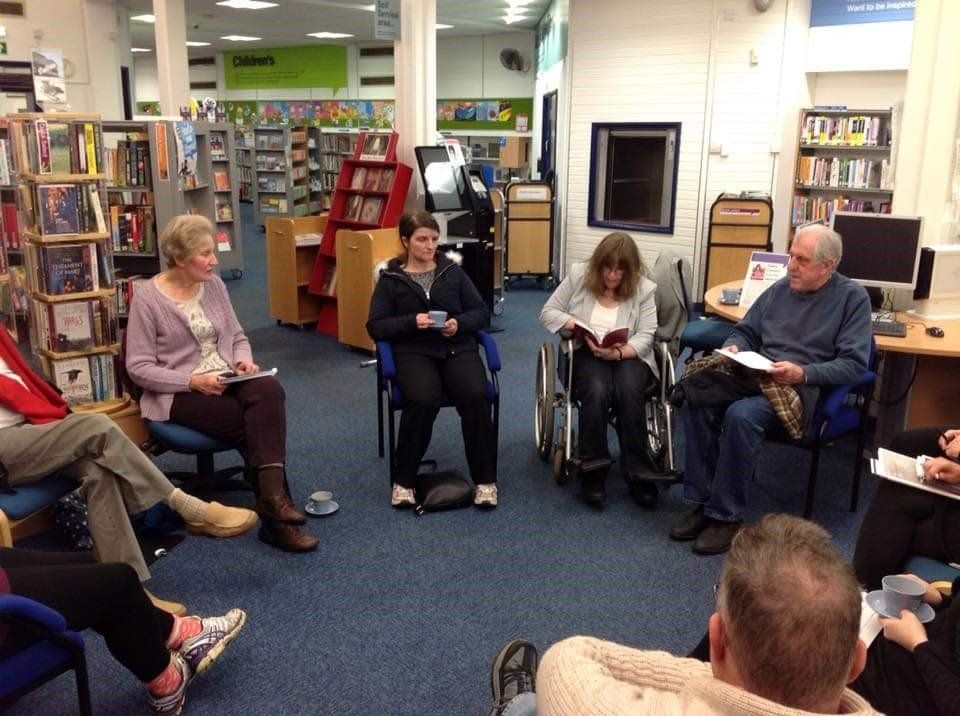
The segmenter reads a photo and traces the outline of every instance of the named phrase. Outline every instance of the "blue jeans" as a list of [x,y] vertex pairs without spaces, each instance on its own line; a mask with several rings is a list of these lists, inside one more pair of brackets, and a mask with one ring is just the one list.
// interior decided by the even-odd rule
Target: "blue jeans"
[[688,405],[679,411],[685,439],[684,499],[703,506],[705,515],[716,520],[730,522],[742,520],[746,505],[746,487],[754,472],[756,461],[767,431],[778,424],[778,419],[768,399],[763,394],[740,399],[726,406],[692,407]]

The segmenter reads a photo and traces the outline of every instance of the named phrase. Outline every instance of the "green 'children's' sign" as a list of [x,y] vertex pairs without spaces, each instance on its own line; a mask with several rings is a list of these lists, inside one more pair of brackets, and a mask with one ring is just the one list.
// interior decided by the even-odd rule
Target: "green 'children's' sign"
[[334,93],[347,86],[347,64],[346,47],[338,44],[250,50],[224,53],[224,65],[225,85],[228,90],[247,89],[330,88]]

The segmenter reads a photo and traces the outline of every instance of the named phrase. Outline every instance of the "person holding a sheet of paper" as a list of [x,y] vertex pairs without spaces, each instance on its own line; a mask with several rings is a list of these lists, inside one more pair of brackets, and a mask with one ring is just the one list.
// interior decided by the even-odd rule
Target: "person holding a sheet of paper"
[[165,271],[139,285],[131,305],[126,338],[126,366],[131,379],[143,388],[139,409],[144,419],[175,422],[238,446],[248,465],[255,471],[256,508],[261,518],[260,540],[286,551],[304,552],[317,548],[318,540],[300,529],[307,520],[291,500],[285,472],[286,419],[284,390],[272,375],[227,385],[219,379],[223,373],[251,374],[259,371],[249,342],[238,321],[225,286],[219,276],[211,222],[200,214],[175,216],[160,233],[158,244],[167,266]]
[[[853,560],[858,577],[868,589],[880,588],[883,576],[899,572],[908,558],[913,555],[929,557],[944,562],[960,563],[960,499],[913,488],[890,480],[882,480],[864,517],[858,537]],[[930,457],[922,465],[925,481],[960,485],[960,428],[946,429],[929,427],[905,431],[897,435],[890,444],[890,450],[901,455]]]
[[[670,538],[681,541],[693,540],[696,554],[725,553],[741,523],[746,506],[746,491],[766,434],[790,420],[798,437],[805,433],[818,398],[820,386],[845,384],[857,380],[867,367],[871,347],[870,302],[865,289],[835,271],[843,254],[840,236],[824,225],[816,224],[799,228],[790,247],[787,275],[761,294],[732,332],[724,347],[730,352],[753,351],[773,361],[771,366],[733,390],[712,390],[719,379],[708,375],[702,401],[688,400],[679,413],[685,436],[684,497],[696,506],[671,529]],[[775,407],[768,395],[774,395],[781,404]]]
[[[578,456],[582,462],[609,457],[607,441],[607,416],[612,408],[616,413],[623,475],[635,500],[645,507],[655,507],[659,493],[656,483],[643,477],[649,472],[645,468],[644,447],[646,440],[644,393],[649,382],[657,369],[653,353],[654,335],[657,328],[656,285],[650,280],[634,240],[625,233],[615,232],[606,236],[597,246],[588,262],[574,265],[543,307],[539,320],[548,331],[574,330],[578,320],[587,324],[602,342],[606,333],[618,327],[627,327],[627,340],[605,348],[586,336],[582,341],[575,337],[575,359],[573,365],[573,392],[579,402],[579,439]],[[600,505],[605,499],[606,467],[582,472],[581,496],[589,504]]]

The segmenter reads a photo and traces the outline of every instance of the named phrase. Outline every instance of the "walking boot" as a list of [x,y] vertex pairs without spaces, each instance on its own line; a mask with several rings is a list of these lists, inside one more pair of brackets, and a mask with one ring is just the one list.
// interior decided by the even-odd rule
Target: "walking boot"
[[257,476],[257,495],[256,510],[264,522],[269,521],[297,525],[302,525],[306,523],[306,518],[304,514],[296,509],[290,497],[285,478],[283,468],[274,466],[261,469]]
[[316,549],[319,543],[317,538],[303,531],[299,526],[272,521],[268,519],[262,519],[258,537],[262,542],[289,552],[308,552]]

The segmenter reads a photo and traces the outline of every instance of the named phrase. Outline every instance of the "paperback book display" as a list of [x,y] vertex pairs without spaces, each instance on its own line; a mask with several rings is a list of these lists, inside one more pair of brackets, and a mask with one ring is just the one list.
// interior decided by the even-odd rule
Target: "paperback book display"
[[98,252],[101,247],[96,243],[91,242],[80,244],[39,244],[31,243],[28,247],[28,255],[34,268],[35,282],[32,286],[34,290],[46,295],[55,296],[96,291],[100,289]]
[[53,382],[63,394],[64,399],[72,406],[117,399],[120,394],[117,383],[117,356],[111,353],[100,353],[91,355],[50,361]]
[[101,299],[72,302],[62,302],[46,304],[39,301],[34,301],[33,308],[34,326],[37,332],[36,348],[58,353],[76,352],[116,343],[118,339],[116,325],[116,305],[110,297]]
[[97,174],[103,169],[99,160],[102,148],[102,135],[97,122],[83,122],[50,121],[43,117],[24,122],[9,122],[9,138],[12,143],[15,163],[20,172],[39,175],[48,174]]
[[115,252],[126,253],[138,253],[156,255],[157,246],[156,239],[155,210],[153,206],[148,204],[132,205],[125,205],[115,204],[110,206],[112,247]]

